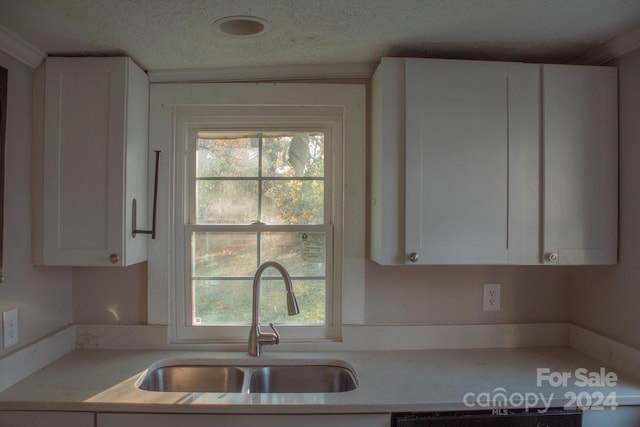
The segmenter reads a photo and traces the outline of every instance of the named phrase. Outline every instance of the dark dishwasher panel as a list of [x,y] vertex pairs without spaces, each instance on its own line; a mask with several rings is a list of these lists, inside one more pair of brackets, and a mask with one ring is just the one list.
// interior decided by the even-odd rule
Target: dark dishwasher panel
[[500,414],[496,414],[491,411],[471,411],[449,412],[419,413],[401,413],[392,415],[392,427],[520,427],[581,427],[582,421],[582,415],[580,411],[571,411],[550,409],[547,413],[541,414],[534,410],[529,412],[519,411],[504,411]]

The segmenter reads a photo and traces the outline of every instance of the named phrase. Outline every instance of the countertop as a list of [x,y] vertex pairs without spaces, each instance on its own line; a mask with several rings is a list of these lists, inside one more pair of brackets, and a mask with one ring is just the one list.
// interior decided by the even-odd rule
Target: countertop
[[[624,405],[640,405],[640,381],[604,366],[597,361],[566,347],[545,348],[400,351],[369,351],[306,353],[267,353],[262,358],[265,363],[272,359],[339,359],[351,363],[357,372],[358,386],[355,390],[338,393],[286,393],[258,394],[226,393],[162,393],[143,391],[135,388],[135,382],[153,362],[164,359],[184,358],[249,359],[245,353],[225,352],[98,350],[77,350],[54,362],[0,394],[0,410],[43,410],[109,412],[147,412],[243,414],[252,413],[304,414],[311,413],[371,413],[484,409],[500,406],[499,396],[505,396],[509,407],[562,407],[576,399],[579,406],[596,403]],[[559,379],[562,374],[566,380],[562,386],[546,379]],[[539,369],[549,375],[545,379],[540,378]]]

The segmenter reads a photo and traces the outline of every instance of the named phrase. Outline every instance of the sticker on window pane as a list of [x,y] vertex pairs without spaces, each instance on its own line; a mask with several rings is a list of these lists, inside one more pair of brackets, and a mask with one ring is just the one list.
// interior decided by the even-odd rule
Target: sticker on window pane
[[315,262],[322,263],[325,259],[325,237],[324,233],[301,233],[301,244],[303,260],[307,262]]

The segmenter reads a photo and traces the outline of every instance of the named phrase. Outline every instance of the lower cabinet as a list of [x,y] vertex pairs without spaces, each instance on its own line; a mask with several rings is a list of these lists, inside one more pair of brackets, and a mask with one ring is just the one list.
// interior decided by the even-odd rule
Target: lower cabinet
[[214,427],[218,426],[227,427],[297,427],[301,426],[310,427],[390,427],[390,414],[320,414],[298,415],[257,414],[247,415],[224,415],[184,414],[155,414],[99,413],[97,417],[97,427],[137,427],[144,426],[165,427]]
[[640,426],[640,407],[634,406],[623,407],[619,406],[613,410],[608,409],[600,410],[594,410],[584,411],[583,418],[582,427],[636,427]]
[[[157,427],[214,427],[218,426],[227,427],[303,427],[391,427],[391,415],[387,413],[373,414],[315,414],[301,415],[257,414],[247,415],[189,414],[107,413],[43,411],[0,411],[0,427],[138,427],[150,425]],[[640,427],[640,407],[625,407],[621,406],[614,409],[584,411],[582,417],[582,427]]]
[[42,411],[0,411],[0,427],[94,427],[94,413],[90,412],[64,412]]

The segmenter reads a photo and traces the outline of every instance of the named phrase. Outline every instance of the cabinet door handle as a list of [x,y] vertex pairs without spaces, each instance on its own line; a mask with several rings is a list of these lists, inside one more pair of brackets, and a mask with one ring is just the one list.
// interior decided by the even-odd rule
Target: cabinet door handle
[[120,259],[119,255],[115,253],[112,253],[109,257],[110,262],[114,264],[118,263]]
[[159,160],[161,151],[155,149],[155,166],[154,189],[153,201],[152,222],[152,230],[137,230],[137,204],[136,199],[133,199],[132,204],[132,235],[134,239],[137,234],[150,234],[152,239],[156,239],[156,228],[157,206],[157,200],[159,173]]
[[417,253],[413,252],[408,256],[409,261],[413,263],[417,262],[419,259],[419,255]]

